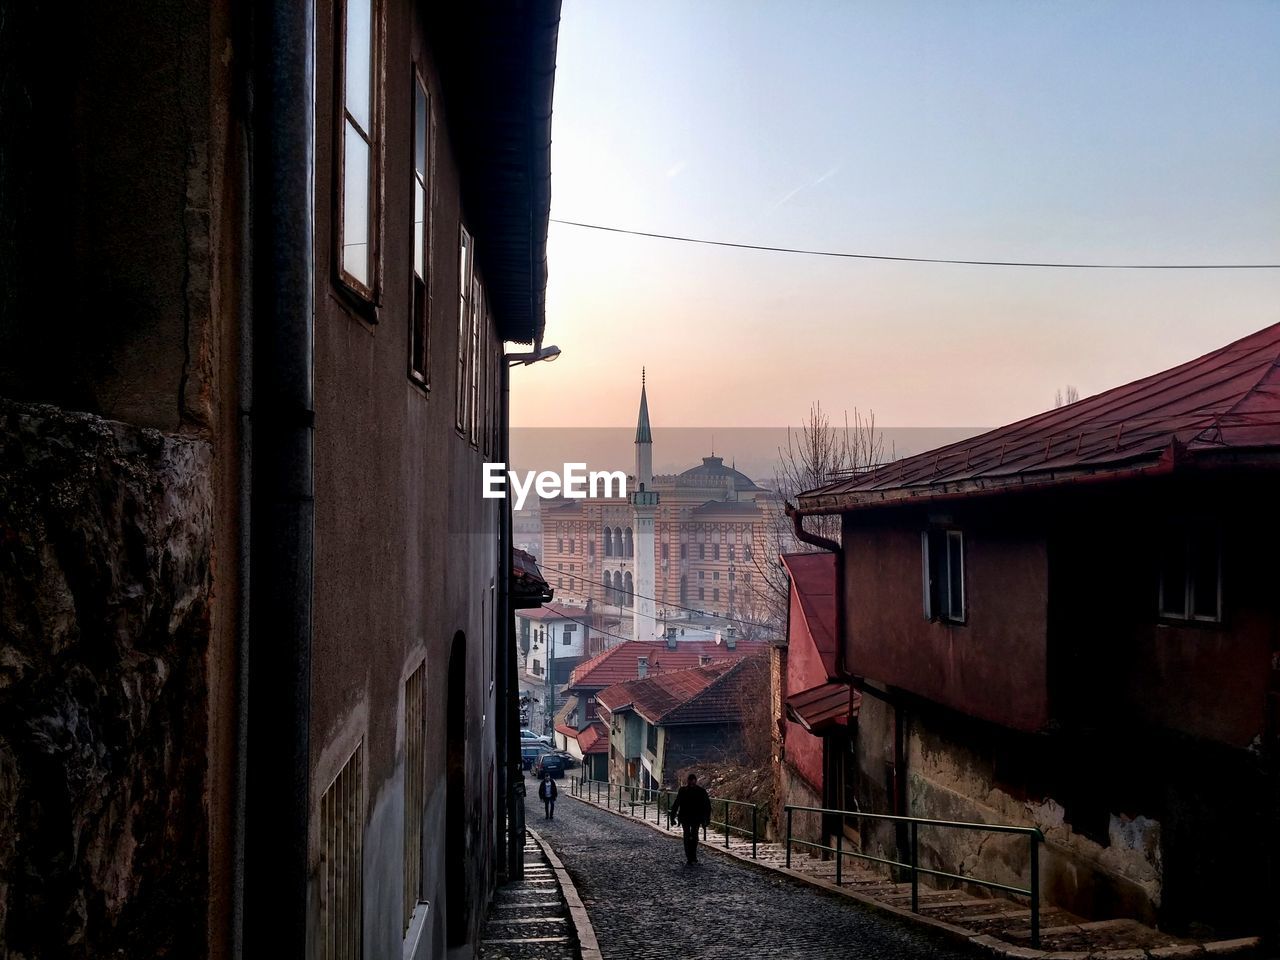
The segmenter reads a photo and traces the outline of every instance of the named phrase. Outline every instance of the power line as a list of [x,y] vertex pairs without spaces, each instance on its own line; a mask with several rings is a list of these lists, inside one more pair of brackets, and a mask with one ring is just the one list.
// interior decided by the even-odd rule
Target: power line
[[1280,269],[1280,263],[1240,263],[1218,264],[1193,263],[1181,264],[1156,264],[1012,261],[904,256],[847,252],[744,243],[667,234],[554,218],[549,222],[581,228],[612,233],[679,242],[758,251],[847,259],[982,266],[1054,268],[1059,269],[1173,270],[1213,270]]
[[[729,616],[709,615],[703,610],[652,597],[630,592],[630,596],[641,599],[650,600],[663,606],[698,614],[717,620],[721,620],[769,629],[776,629],[777,625],[764,622],[748,620]],[[586,577],[579,573],[557,569],[556,573],[581,580],[585,582],[604,587],[610,590],[618,590],[613,585]],[[761,595],[752,587],[747,585],[746,589],[757,596]],[[734,581],[735,589],[739,586],[738,582]]]

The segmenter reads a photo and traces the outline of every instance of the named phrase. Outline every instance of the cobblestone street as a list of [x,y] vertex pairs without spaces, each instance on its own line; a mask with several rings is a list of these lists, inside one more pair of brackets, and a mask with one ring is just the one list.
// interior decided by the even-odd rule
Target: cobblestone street
[[553,820],[544,820],[539,804],[528,802],[527,821],[548,841],[565,864],[591,917],[604,960],[645,960],[683,956],[699,958],[805,958],[811,960],[856,956],[882,958],[974,957],[931,934],[741,864],[703,848],[698,867],[685,867],[679,838],[662,836],[646,827],[571,799],[564,789]]

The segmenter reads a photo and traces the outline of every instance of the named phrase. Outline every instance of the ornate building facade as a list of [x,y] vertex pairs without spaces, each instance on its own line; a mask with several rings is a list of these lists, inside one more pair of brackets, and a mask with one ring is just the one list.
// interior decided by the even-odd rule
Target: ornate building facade
[[[773,494],[714,454],[702,458],[702,463],[676,474],[650,475],[653,439],[643,381],[636,435],[636,471],[628,480],[629,498],[563,499],[542,503],[542,567],[559,599],[615,608],[626,618],[652,596],[657,624],[701,614],[752,621],[762,607],[758,591],[767,590],[759,566],[770,559],[757,553],[767,549],[766,527],[775,504]],[[652,515],[653,594],[640,586],[643,572],[636,563],[645,537],[641,523]],[[641,610],[642,632],[648,636],[648,616]],[[652,495],[636,503],[641,481],[646,492]]]

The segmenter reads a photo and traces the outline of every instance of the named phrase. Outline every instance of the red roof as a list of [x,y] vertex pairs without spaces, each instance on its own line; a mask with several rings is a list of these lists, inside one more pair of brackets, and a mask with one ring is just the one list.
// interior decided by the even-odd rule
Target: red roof
[[593,754],[608,753],[608,733],[602,722],[593,719],[582,731],[577,730],[571,726],[563,724],[558,724],[555,729],[567,737],[577,740],[580,752],[584,755]]
[[1214,455],[1280,449],[1280,323],[1182,365],[971,438],[892,463],[799,495],[802,508],[832,511],[889,502],[963,495],[1071,481],[1087,475],[1112,476],[1129,472],[1173,469],[1181,461],[1213,459]]
[[794,694],[786,698],[786,711],[790,719],[800,724],[811,733],[819,734],[829,727],[847,725],[848,719],[858,715],[862,696],[846,681],[830,680],[820,685]]
[[650,641],[625,641],[579,664],[571,673],[568,688],[601,689],[639,677],[638,658],[647,657],[649,674],[665,671],[669,672],[698,666],[704,656],[714,660],[732,660],[767,651],[769,646],[766,642],[738,640],[732,649],[726,644],[713,641],[678,641],[673,650],[664,640]]
[[837,677],[838,647],[836,637],[836,555],[831,552],[823,552],[782,554],[780,558],[789,575],[792,587],[797,597],[810,635],[829,677]]
[[741,720],[742,709],[742,687],[751,677],[750,668],[765,665],[764,657],[758,656],[725,661],[650,676],[613,685],[597,694],[597,701],[613,713],[623,709],[632,709],[653,724],[702,723],[721,723]]

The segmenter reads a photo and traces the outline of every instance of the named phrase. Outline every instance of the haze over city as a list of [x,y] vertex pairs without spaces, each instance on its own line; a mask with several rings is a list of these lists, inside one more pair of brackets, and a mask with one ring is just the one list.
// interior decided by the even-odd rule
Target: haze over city
[[[552,218],[732,242],[923,257],[1142,263],[1280,262],[1280,5],[1272,3],[875,4],[865,3],[714,3],[566,4],[561,29],[554,118]],[[874,409],[882,426],[994,426],[1049,408],[1056,389],[1073,383],[1083,397],[1170,366],[1280,319],[1280,277],[1275,270],[1062,270],[840,260],[720,248],[593,231],[551,222],[548,339],[564,349],[556,368],[515,371],[512,426],[621,426],[633,422],[639,366],[646,363],[658,426],[782,426],[799,423],[813,400],[832,412]]]

